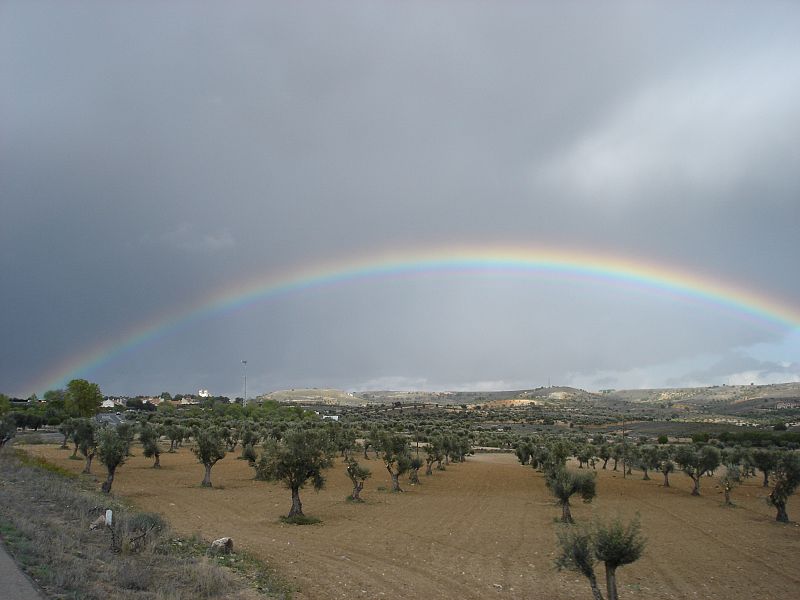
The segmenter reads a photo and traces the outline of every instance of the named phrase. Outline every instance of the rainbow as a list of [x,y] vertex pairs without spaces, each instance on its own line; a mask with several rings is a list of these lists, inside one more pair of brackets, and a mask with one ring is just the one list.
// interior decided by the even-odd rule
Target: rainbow
[[551,274],[619,286],[631,286],[660,294],[698,301],[764,322],[785,332],[800,327],[800,309],[792,304],[745,287],[679,268],[618,255],[543,247],[517,246],[449,247],[416,251],[390,252],[303,266],[283,272],[263,274],[222,288],[188,306],[158,315],[76,354],[51,367],[30,387],[37,390],[60,388],[69,379],[81,377],[127,352],[164,336],[197,320],[227,313],[281,294],[366,279],[421,275],[425,273],[510,273],[530,276]]

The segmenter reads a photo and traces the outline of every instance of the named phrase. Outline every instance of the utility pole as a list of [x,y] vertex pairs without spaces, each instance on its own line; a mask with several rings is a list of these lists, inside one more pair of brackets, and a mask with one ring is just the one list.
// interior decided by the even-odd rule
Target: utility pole
[[623,478],[626,479],[627,469],[627,454],[626,450],[625,429],[625,421],[623,415],[622,420],[622,435],[623,457],[622,455],[623,461]]
[[244,391],[243,400],[243,409],[247,404],[247,360],[242,360],[243,368]]

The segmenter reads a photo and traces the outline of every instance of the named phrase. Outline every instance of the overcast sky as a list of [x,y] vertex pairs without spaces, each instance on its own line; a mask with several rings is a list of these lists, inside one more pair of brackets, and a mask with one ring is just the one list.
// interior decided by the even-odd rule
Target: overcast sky
[[[749,289],[796,307],[800,301],[800,5],[793,2],[518,2],[25,2],[0,1],[0,392],[23,396],[42,391],[57,365],[239,282],[311,265],[435,247],[513,245],[610,254],[672,267]],[[288,387],[325,386],[349,389],[515,389],[552,383],[593,389],[800,381],[800,329],[772,326],[706,305],[608,283],[547,275],[437,274],[371,278],[280,295],[194,322],[67,376],[96,380],[107,395],[198,391],[240,396],[246,358],[249,395]]]

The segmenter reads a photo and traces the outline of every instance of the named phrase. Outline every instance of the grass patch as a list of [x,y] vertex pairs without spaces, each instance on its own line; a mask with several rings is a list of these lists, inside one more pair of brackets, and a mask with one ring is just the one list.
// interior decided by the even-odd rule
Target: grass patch
[[[18,450],[5,449],[0,454],[0,533],[9,551],[21,566],[44,590],[46,597],[88,600],[176,600],[233,598],[249,589],[256,590],[267,598],[288,598],[292,592],[263,563],[249,554],[240,552],[219,557],[207,555],[210,543],[197,536],[188,540],[176,536],[160,515],[136,511],[107,496],[82,488],[82,479],[60,468]],[[114,511],[114,529],[102,527],[90,532],[89,525],[109,507]]]
[[37,456],[33,456],[19,449],[14,449],[14,456],[21,464],[50,472],[60,476],[73,479],[78,478],[78,475],[64,468],[49,462],[44,458]]
[[280,521],[287,524],[300,525],[311,525],[321,523],[321,520],[317,518],[304,515],[295,515],[291,517],[280,517]]

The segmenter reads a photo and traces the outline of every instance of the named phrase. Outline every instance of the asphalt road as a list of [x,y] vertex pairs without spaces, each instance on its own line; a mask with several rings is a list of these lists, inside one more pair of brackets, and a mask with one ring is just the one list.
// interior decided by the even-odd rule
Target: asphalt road
[[0,600],[43,600],[43,596],[37,591],[34,585],[22,571],[18,567],[14,561],[8,554],[3,544],[0,542]]

